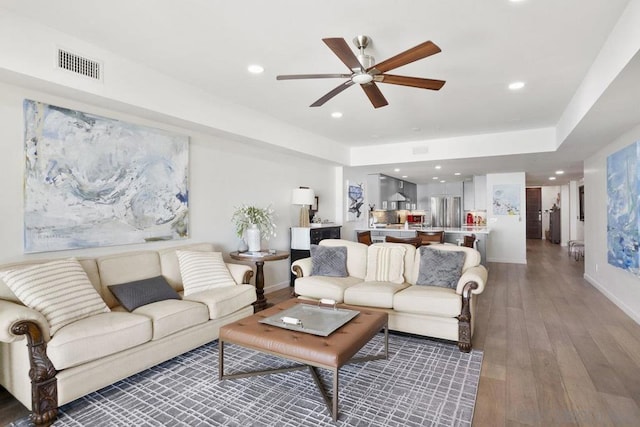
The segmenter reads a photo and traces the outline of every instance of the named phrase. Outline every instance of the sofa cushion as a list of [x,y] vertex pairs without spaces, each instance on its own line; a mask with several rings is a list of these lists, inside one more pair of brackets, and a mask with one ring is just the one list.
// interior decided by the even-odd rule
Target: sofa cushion
[[348,277],[347,266],[347,248],[343,246],[329,247],[314,245],[310,245],[310,252],[312,265],[311,276]]
[[347,288],[362,282],[362,279],[353,276],[343,277],[308,276],[295,279],[295,293],[304,297],[318,299],[325,298],[334,300],[339,303],[344,302],[344,293]]
[[160,265],[159,257],[157,251],[146,250],[144,251],[138,251],[117,253],[98,257],[96,261],[98,267],[102,288],[102,293],[106,303],[111,308],[120,304],[109,290],[108,286],[154,277],[162,275]]
[[236,284],[226,266],[220,252],[182,251],[176,251],[178,257],[184,288],[184,296],[189,295],[210,289],[221,287],[235,286]]
[[55,334],[61,328],[76,321],[93,315],[110,311],[90,281],[85,271],[76,259],[72,258],[44,263],[21,269],[6,271],[3,276],[4,281],[23,304],[42,313],[49,323],[51,336]]
[[[444,243],[446,244],[431,244],[427,247],[444,251],[450,251],[463,252],[465,255],[465,260],[462,269],[463,274],[469,268],[480,265],[481,260],[481,256],[479,251],[475,249],[462,246],[458,246],[454,244]],[[410,284],[416,284],[419,273],[420,261],[420,251],[416,249],[414,260],[413,275],[406,276],[407,280]]]
[[251,285],[243,285],[238,285],[215,288],[183,296],[184,300],[195,301],[204,304],[208,307],[209,315],[210,320],[220,318],[237,311],[252,304],[257,298],[255,288]]
[[132,313],[120,312],[111,312],[96,315],[82,319],[59,329],[58,333],[47,343],[47,354],[56,369],[61,370],[94,360],[131,348],[151,340],[152,334],[152,324],[149,318]]
[[454,317],[460,315],[462,306],[462,300],[460,295],[456,294],[455,289],[429,286],[418,286],[414,285],[398,292],[394,296],[393,309],[399,312],[403,312],[448,317]]
[[462,273],[462,269],[465,259],[465,253],[460,251],[449,251],[439,250],[426,245],[419,248],[420,256],[420,263],[419,272],[416,285],[423,285],[445,287],[455,289]]
[[364,244],[352,241],[340,239],[325,239],[320,241],[319,246],[332,247],[341,246],[347,248],[347,269],[349,276],[357,277],[363,280],[366,274],[367,262],[366,264],[368,246]]
[[183,290],[182,278],[180,272],[179,260],[176,252],[179,250],[195,251],[210,252],[214,251],[214,245],[210,243],[196,243],[194,244],[183,245],[176,247],[171,247],[164,249],[158,251],[161,267],[161,274],[174,289],[179,292]]
[[344,303],[353,305],[374,307],[381,308],[392,308],[394,294],[410,285],[406,283],[399,284],[390,282],[362,282],[346,289],[344,293]]
[[163,276],[158,276],[152,278],[146,279],[115,285],[108,286],[109,289],[124,308],[128,311],[132,311],[141,306],[152,303],[169,299],[180,299],[179,295],[168,283]]
[[379,281],[383,282],[387,281],[400,284],[404,282],[404,259],[406,248],[399,244],[391,244],[383,245],[375,244],[368,247],[367,262],[367,271],[365,281]]
[[209,321],[209,312],[207,306],[199,302],[185,301],[181,301],[173,299],[166,300],[144,305],[136,309],[133,313],[151,318],[153,331],[152,340],[157,340],[177,332],[196,325]]

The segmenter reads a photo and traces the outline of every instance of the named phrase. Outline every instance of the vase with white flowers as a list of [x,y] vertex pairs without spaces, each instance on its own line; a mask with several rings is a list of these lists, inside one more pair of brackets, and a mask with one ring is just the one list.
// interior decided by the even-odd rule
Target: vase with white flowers
[[232,221],[236,227],[236,234],[246,242],[249,251],[256,252],[261,250],[261,239],[268,240],[276,235],[276,226],[273,221],[274,215],[274,211],[270,205],[266,208],[261,208],[254,206],[242,205],[235,210],[232,216]]

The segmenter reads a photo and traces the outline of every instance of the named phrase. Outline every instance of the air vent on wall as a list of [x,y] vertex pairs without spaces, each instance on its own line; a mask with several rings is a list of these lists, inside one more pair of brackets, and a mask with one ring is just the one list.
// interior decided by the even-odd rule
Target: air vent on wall
[[86,58],[77,54],[68,51],[63,49],[58,49],[57,62],[57,67],[97,80],[101,80],[102,76],[101,75],[102,66],[100,62]]

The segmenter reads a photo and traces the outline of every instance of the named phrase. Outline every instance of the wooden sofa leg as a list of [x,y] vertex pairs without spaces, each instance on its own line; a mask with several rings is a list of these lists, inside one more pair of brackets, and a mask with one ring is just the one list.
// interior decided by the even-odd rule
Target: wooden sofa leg
[[57,417],[58,410],[56,370],[46,354],[46,345],[40,328],[35,322],[29,321],[21,321],[12,326],[11,331],[17,335],[26,335],[30,361],[30,369],[29,374],[32,385],[32,412],[29,417],[31,422],[38,426],[50,426]]
[[458,346],[460,351],[466,353],[470,352],[472,347],[471,340],[471,311],[470,309],[472,290],[477,289],[479,285],[474,281],[470,281],[465,284],[462,293],[462,307],[461,314],[457,317],[459,322],[459,337]]

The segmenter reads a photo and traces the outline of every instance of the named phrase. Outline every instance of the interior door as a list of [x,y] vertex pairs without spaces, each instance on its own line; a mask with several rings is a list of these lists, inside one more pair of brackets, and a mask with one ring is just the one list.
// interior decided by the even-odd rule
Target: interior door
[[541,199],[541,188],[526,188],[526,239],[542,239],[542,222]]

